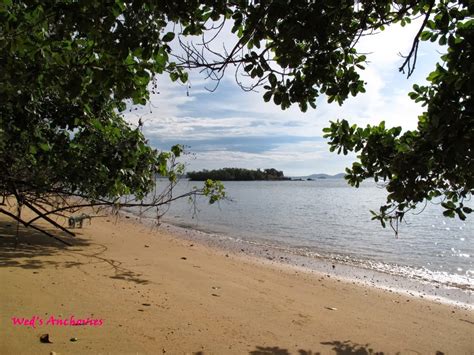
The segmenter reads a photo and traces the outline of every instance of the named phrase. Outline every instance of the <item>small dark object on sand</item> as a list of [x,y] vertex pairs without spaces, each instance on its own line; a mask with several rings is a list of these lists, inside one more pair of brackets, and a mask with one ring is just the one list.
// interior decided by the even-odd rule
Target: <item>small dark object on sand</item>
[[74,337],[70,338],[70,341],[73,342],[77,342],[78,340],[78,338]]
[[52,343],[49,338],[49,334],[45,333],[47,334],[42,334],[40,337],[40,342],[45,343]]
[[335,269],[335,265],[333,263],[332,268]]
[[182,260],[187,260],[187,258],[185,257],[181,257]]

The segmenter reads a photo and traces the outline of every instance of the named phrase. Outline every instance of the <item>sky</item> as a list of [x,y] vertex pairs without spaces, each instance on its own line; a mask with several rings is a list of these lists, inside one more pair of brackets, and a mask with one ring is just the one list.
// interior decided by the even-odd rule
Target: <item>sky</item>
[[[230,68],[214,92],[208,91],[216,85],[198,72],[190,72],[190,84],[173,83],[164,75],[157,78],[159,94],[152,94],[148,105],[134,107],[124,115],[130,123],[136,125],[141,118],[143,124],[143,132],[151,145],[161,150],[168,150],[173,144],[184,144],[189,152],[183,159],[188,171],[229,167],[255,169],[275,168],[284,172],[285,176],[304,176],[316,173],[338,174],[342,172],[357,159],[352,153],[346,156],[330,152],[327,140],[323,138],[322,129],[328,126],[331,120],[344,119],[362,126],[377,124],[384,119],[387,126],[401,126],[406,130],[416,128],[418,115],[423,112],[423,108],[409,99],[408,93],[414,83],[422,84],[440,56],[440,48],[430,43],[422,42],[419,47],[417,68],[409,79],[397,70],[403,61],[399,54],[409,53],[414,36],[419,28],[419,21],[414,21],[411,25],[403,27],[395,25],[376,35],[363,37],[357,47],[359,52],[367,53],[367,65],[361,76],[366,83],[366,93],[350,98],[341,106],[334,103],[328,104],[325,97],[319,97],[316,108],[303,113],[296,106],[283,111],[271,102],[264,103],[261,92],[244,92],[235,81],[234,73]],[[214,42],[221,49],[223,41],[229,49],[235,38],[226,32]]]

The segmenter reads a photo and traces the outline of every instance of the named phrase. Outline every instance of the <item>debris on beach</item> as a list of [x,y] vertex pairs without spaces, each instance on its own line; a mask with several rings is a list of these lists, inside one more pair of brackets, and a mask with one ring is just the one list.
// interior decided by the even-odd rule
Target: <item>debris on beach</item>
[[187,260],[187,258],[185,257],[181,257],[182,260]]
[[40,337],[40,342],[43,343],[52,343],[52,341],[50,341],[49,335],[47,332],[46,334],[42,334]]
[[334,311],[337,311],[337,308],[333,307],[325,307],[326,309]]
[[78,338],[77,337],[74,337],[70,338],[70,341],[73,342],[77,342],[78,340]]
[[220,295],[214,293],[210,294],[215,297],[220,297]]

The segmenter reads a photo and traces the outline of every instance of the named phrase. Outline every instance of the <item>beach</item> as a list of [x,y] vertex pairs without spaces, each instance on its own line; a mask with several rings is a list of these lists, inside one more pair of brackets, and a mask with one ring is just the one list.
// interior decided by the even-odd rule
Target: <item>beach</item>
[[[0,216],[0,293],[1,315],[0,354],[196,354],[368,354],[373,353],[396,354],[474,354],[474,313],[472,308],[454,304],[448,304],[350,282],[332,272],[332,265],[323,273],[248,255],[240,250],[226,251],[175,235],[170,229],[153,227],[132,216],[121,215],[95,218],[76,231],[76,237],[65,237],[73,246],[65,246],[37,232],[21,228],[19,242],[15,249],[16,223]],[[50,343],[40,342],[40,336],[48,333]]]

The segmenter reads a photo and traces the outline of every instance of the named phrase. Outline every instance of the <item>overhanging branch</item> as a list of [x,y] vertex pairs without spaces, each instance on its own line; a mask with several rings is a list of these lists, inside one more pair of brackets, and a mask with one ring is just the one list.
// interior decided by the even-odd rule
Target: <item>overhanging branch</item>
[[408,69],[407,74],[408,79],[413,73],[415,69],[420,38],[421,35],[428,21],[435,3],[433,0],[430,4],[429,8],[426,13],[423,22],[418,31],[415,37],[410,51],[407,56],[402,56],[405,60],[402,65],[399,69],[399,71],[405,74],[405,67],[409,68]]

